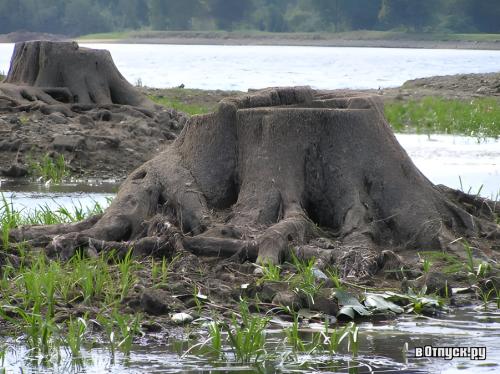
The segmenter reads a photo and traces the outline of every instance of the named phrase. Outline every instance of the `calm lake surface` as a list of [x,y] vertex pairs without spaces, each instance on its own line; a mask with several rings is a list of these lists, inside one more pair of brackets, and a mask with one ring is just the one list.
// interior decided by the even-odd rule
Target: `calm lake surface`
[[[273,86],[308,85],[314,88],[330,89],[341,88],[373,88],[398,86],[410,79],[439,75],[463,73],[480,73],[500,71],[500,51],[424,49],[314,47],[290,46],[239,46],[119,44],[82,44],[82,46],[109,50],[119,70],[132,84],[141,79],[143,85],[162,88],[177,86],[183,84],[189,88],[235,90],[243,90]],[[13,44],[0,44],[0,71],[8,71]]]

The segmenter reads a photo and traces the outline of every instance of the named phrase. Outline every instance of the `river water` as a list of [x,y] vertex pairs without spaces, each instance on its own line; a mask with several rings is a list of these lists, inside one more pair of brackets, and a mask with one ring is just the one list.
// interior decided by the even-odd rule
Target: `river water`
[[[480,73],[500,71],[500,51],[469,50],[419,49],[384,48],[359,48],[280,46],[167,45],[129,44],[80,44],[83,46],[109,50],[119,70],[133,84],[139,80],[146,86],[164,88],[183,84],[189,88],[233,90],[243,90],[273,86],[308,85],[314,88],[330,89],[343,88],[373,88],[398,86],[410,79],[439,75],[466,73]],[[14,44],[0,44],[0,71],[7,72]]]

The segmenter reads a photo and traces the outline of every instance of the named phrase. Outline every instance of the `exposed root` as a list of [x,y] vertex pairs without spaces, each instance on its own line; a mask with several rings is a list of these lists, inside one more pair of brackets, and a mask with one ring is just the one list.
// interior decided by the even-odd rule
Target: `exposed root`
[[250,241],[233,239],[202,237],[184,237],[182,241],[184,248],[194,254],[199,255],[212,256],[226,258],[231,257],[241,262],[247,260],[254,261],[257,257],[259,248],[256,241]]
[[268,228],[258,240],[259,255],[257,259],[257,262],[263,263],[267,261],[274,263],[278,263],[282,262],[288,248],[294,243],[302,243],[306,242],[311,238],[314,231],[314,224],[303,214],[297,214],[282,220],[276,224]]
[[[102,214],[98,215],[95,215],[79,222],[68,224],[44,225],[22,226],[16,229],[11,230],[9,234],[10,241],[18,242],[37,240],[48,238],[52,236],[84,231],[92,227],[102,218]],[[49,240],[46,244],[48,244]]]

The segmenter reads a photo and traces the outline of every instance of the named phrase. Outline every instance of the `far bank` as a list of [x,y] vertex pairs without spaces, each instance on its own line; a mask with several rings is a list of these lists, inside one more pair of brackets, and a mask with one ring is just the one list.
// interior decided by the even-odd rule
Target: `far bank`
[[371,31],[365,30],[335,33],[323,32],[299,33],[273,33],[248,30],[247,31],[131,31],[84,35],[76,37],[30,32],[17,32],[0,35],[0,43],[10,43],[35,39],[44,40],[75,40],[86,43],[155,44],[219,45],[269,45],[298,46],[351,47],[409,48],[448,49],[467,49],[500,50],[500,34],[461,34],[439,33],[414,33],[391,31]]

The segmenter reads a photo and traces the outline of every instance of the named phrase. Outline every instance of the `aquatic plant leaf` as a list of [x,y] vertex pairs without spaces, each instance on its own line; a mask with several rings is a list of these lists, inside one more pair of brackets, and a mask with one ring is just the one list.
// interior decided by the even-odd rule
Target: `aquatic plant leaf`
[[309,309],[300,309],[297,313],[298,316],[307,319],[320,319],[324,318],[323,314],[316,311],[312,311]]
[[368,316],[372,314],[366,307],[362,305],[354,295],[346,291],[342,290],[336,290],[333,295],[338,299],[338,303],[341,308],[336,316],[342,315],[346,315],[352,319],[354,319],[356,313],[362,316]]
[[403,308],[390,301],[386,300],[382,295],[372,294],[368,294],[365,299],[364,304],[368,307],[373,308],[373,311],[378,312],[384,312],[391,311],[399,314],[404,312]]
[[389,291],[386,291],[384,295],[386,299],[400,304],[406,306],[410,306],[409,313],[415,310],[418,312],[424,310],[432,312],[434,310],[444,308],[441,304],[438,299],[428,295],[416,295],[411,288],[407,294],[401,294]]
[[350,306],[345,306],[341,308],[338,313],[337,316],[343,315],[347,316],[351,319],[354,319],[355,317],[355,313],[354,309]]

